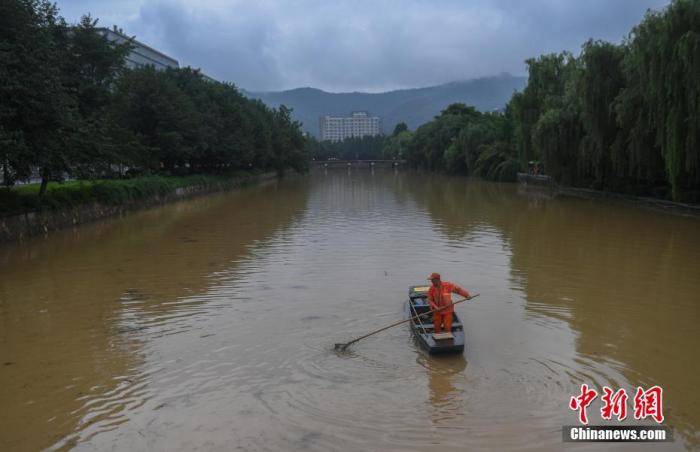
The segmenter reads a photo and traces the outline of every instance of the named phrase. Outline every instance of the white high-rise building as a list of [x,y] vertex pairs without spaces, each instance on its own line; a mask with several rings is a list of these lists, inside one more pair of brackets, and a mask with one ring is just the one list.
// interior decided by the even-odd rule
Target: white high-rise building
[[347,138],[379,135],[381,132],[381,118],[377,116],[369,116],[368,112],[360,111],[358,112],[352,112],[350,116],[346,117],[332,116],[328,115],[320,117],[319,121],[320,131],[320,139],[323,141],[339,141]]

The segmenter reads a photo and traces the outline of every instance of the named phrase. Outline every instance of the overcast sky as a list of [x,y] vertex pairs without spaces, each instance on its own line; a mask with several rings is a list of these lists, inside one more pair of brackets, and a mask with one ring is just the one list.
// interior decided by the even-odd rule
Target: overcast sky
[[620,42],[641,19],[648,8],[658,9],[668,4],[668,0],[399,0],[287,0],[57,0],[61,14],[72,23],[88,11],[103,26],[119,25],[129,35],[179,60],[180,65],[197,67],[216,79],[230,81],[247,90],[279,90],[309,86],[331,91],[382,91],[391,89],[426,86],[507,72],[517,75],[525,75],[524,59],[565,49],[578,54],[582,43],[590,38]]

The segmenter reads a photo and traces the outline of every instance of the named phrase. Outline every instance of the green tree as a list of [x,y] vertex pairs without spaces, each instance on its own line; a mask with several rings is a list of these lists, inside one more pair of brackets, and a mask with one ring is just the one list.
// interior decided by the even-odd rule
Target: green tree
[[292,110],[284,105],[282,105],[277,109],[272,111],[274,128],[273,137],[274,159],[273,166],[278,173],[282,174],[286,168],[292,168],[299,172],[303,172],[307,170],[309,157],[306,153],[304,146],[304,138],[300,129],[300,124],[291,118]]
[[515,181],[519,167],[519,162],[517,158],[517,153],[512,143],[501,141],[495,141],[497,142],[480,145],[478,157],[474,165],[473,175],[486,179],[504,182],[511,182]]
[[624,56],[624,48],[606,42],[590,40],[584,44],[580,60],[581,68],[577,75],[577,97],[580,102],[581,120],[586,136],[584,143],[587,167],[598,186],[614,188],[620,174],[627,173],[627,162],[623,155],[613,155],[612,148],[620,132],[614,108],[614,101],[624,87],[625,81],[621,63]]
[[187,164],[192,156],[194,143],[196,139],[198,117],[192,101],[178,86],[171,73],[156,70],[152,65],[126,72],[116,85],[115,99],[111,107],[111,116],[118,125],[137,136],[145,151],[132,156],[128,164],[143,167],[153,172],[164,170],[171,172],[180,170]]
[[700,179],[700,93],[700,2],[693,0],[674,0],[665,10],[658,12],[648,12],[643,21],[633,29],[627,43],[629,50],[625,56],[624,67],[628,85],[623,92],[617,105],[621,123],[626,133],[626,147],[633,162],[644,157],[645,152],[640,145],[649,148],[645,130],[652,130],[655,143],[661,151],[672,198],[677,200],[681,199],[683,189],[697,190]]
[[117,81],[125,72],[124,61],[132,47],[130,42],[121,44],[108,41],[96,28],[97,21],[87,15],[82,17],[80,22],[70,29],[65,45],[65,55],[62,68],[66,85],[70,91],[75,96],[80,117],[80,124],[73,146],[74,160],[71,164],[72,174],[84,178],[92,178],[111,174],[112,166],[120,162],[120,155],[128,145],[123,140],[124,132],[117,130],[117,125],[110,122],[108,110],[113,100],[114,87]]
[[398,135],[403,132],[408,131],[408,127],[406,123],[405,122],[401,122],[397,124],[396,125],[392,134],[392,138]]
[[0,3],[0,98],[0,142],[3,146],[0,152],[5,174],[9,179],[5,183],[12,183],[15,178],[27,178],[34,167],[38,169],[42,180],[40,195],[44,193],[49,180],[62,178],[70,169],[72,147],[79,121],[77,103],[64,81],[64,75],[61,70],[66,51],[58,45],[67,42],[68,26],[58,14],[55,6],[44,0],[13,0]]
[[407,153],[407,158],[410,164],[417,167],[422,167],[432,170],[442,171],[447,169],[451,171],[458,171],[463,165],[464,160],[461,148],[456,145],[455,141],[461,130],[468,124],[479,119],[481,115],[474,107],[459,103],[450,105],[437,116],[433,121],[418,128],[413,137],[413,142]]
[[529,160],[536,160],[540,157],[532,142],[532,134],[535,126],[540,117],[547,109],[558,107],[563,96],[568,75],[572,68],[573,56],[567,52],[544,55],[536,59],[530,59],[526,60],[529,76],[527,85],[521,94],[516,94],[510,104],[516,120],[515,135],[521,165],[525,165]]
[[382,151],[383,158],[392,160],[396,159],[403,160],[406,156],[414,134],[408,130],[403,130],[398,133],[393,135],[387,139],[386,143]]

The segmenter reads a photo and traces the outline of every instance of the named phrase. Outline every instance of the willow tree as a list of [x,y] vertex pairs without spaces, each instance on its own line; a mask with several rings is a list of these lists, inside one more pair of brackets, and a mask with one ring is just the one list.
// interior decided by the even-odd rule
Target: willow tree
[[511,143],[503,141],[486,144],[480,146],[478,158],[474,164],[473,174],[479,177],[486,179],[505,182],[511,182],[515,181],[519,167],[515,149]]
[[582,185],[582,178],[581,161],[585,156],[580,154],[581,144],[583,134],[578,107],[574,104],[568,104],[561,107],[548,109],[539,119],[533,128],[532,141],[534,146],[539,150],[546,172],[564,185]]
[[616,120],[621,127],[611,151],[613,164],[617,172],[635,181],[639,184],[653,187],[659,185],[666,186],[666,180],[665,165],[660,148],[656,141],[656,134],[648,105],[648,94],[644,89],[640,79],[646,75],[631,67],[631,58],[625,57],[623,63],[626,80],[626,85],[615,99],[614,106]]
[[532,136],[536,124],[542,114],[551,108],[558,108],[563,95],[570,70],[570,64],[574,58],[568,51],[557,54],[549,54],[526,60],[528,68],[528,83],[522,93],[514,95],[509,106],[512,110],[516,123],[515,131],[520,163],[525,166],[529,160],[540,158],[539,154],[532,141]]
[[700,3],[696,0],[674,0],[665,10],[658,12],[648,12],[643,21],[633,29],[628,40],[629,51],[625,58],[625,67],[628,80],[640,85],[630,88],[641,95],[640,109],[637,113],[638,120],[647,120],[646,127],[655,131],[655,142],[660,148],[665,164],[665,168],[673,199],[680,199],[684,188],[696,188],[700,180],[700,82]]
[[614,101],[624,86],[625,81],[621,63],[624,55],[624,48],[607,42],[590,40],[585,43],[579,60],[581,70],[577,72],[576,89],[580,104],[581,122],[587,136],[582,143],[587,158],[585,163],[598,185],[607,188],[615,183],[609,179],[618,179],[617,175],[626,173],[625,159],[616,158],[614,169],[611,150],[619,131],[614,108]]
[[456,138],[466,125],[478,120],[482,115],[474,107],[459,103],[450,105],[438,116],[432,121],[419,127],[414,134],[411,146],[408,147],[406,155],[408,161],[412,166],[441,171],[447,169],[458,172],[464,161],[460,149],[452,146]]

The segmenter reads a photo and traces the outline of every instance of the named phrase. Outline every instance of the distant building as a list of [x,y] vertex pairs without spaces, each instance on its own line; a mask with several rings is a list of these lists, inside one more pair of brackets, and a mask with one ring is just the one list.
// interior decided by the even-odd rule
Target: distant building
[[[127,68],[132,69],[150,65],[159,70],[164,70],[168,68],[179,68],[179,61],[124,34],[123,30],[114,25],[112,29],[106,28],[98,28],[97,31],[111,42],[121,44],[130,40],[133,47],[131,51],[125,58],[125,64]],[[203,80],[214,83],[218,83],[218,81],[199,70]]]
[[345,117],[333,116],[327,115],[319,118],[320,140],[339,141],[347,138],[356,137],[372,136],[381,134],[381,118],[377,116],[371,116],[366,112],[352,112],[351,116]]
[[131,40],[133,48],[125,60],[127,67],[131,69],[151,65],[160,70],[164,70],[169,67],[172,68],[179,68],[179,64],[177,60],[142,43],[124,34],[122,30],[114,26],[113,29],[105,28],[98,28],[97,31],[111,42],[115,42],[121,44]]

